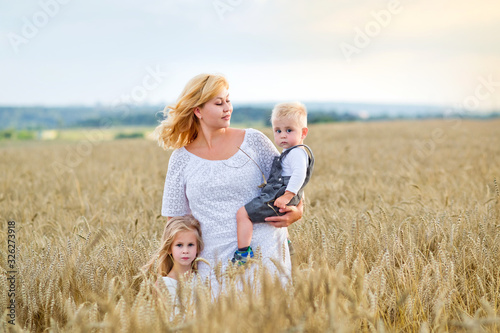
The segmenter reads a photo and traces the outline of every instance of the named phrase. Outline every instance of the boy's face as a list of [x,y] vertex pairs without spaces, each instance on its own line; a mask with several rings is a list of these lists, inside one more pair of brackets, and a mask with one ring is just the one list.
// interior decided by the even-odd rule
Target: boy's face
[[286,149],[299,144],[302,144],[305,137],[306,137],[308,129],[300,126],[298,122],[290,119],[275,119],[273,123],[273,129],[275,142],[280,148]]

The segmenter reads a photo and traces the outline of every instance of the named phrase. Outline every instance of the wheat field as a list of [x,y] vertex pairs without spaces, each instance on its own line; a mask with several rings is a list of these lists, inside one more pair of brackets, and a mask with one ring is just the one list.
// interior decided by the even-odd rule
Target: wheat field
[[[153,278],[138,275],[139,270],[157,247],[165,221],[160,215],[161,199],[169,155],[152,141],[138,140],[101,141],[97,132],[90,133],[87,141],[38,143],[0,142],[0,277],[1,330],[17,332],[173,332],[393,332],[500,331],[500,121],[449,120],[412,121],[311,125],[306,143],[312,147],[316,158],[315,172],[307,188],[304,218],[289,228],[296,252],[293,258],[293,286],[284,291],[276,280],[260,273],[261,292],[256,294],[247,283],[241,290],[231,285],[224,296],[212,301],[203,285],[188,294],[196,298],[175,315],[169,302],[156,292]],[[15,325],[9,324],[10,284],[8,248],[9,221],[15,221]]]

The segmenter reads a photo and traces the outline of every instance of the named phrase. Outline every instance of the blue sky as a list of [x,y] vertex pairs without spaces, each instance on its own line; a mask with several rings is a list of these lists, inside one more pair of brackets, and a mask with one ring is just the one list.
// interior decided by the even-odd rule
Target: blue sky
[[129,100],[135,103],[169,103],[174,101],[190,77],[202,72],[224,73],[228,78],[233,102],[249,102],[294,100],[313,101],[431,104],[453,106],[465,105],[471,109],[500,108],[500,4],[492,0],[464,1],[397,0],[385,1],[355,1],[239,0],[115,1],[42,0],[26,2],[3,1],[0,17],[0,105],[29,105],[112,104],[119,100]]

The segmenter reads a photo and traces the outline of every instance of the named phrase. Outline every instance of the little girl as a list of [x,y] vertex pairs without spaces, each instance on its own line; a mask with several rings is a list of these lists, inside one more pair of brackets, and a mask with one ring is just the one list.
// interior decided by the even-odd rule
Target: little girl
[[191,275],[197,271],[197,264],[196,259],[204,247],[201,229],[199,222],[191,215],[173,217],[166,222],[160,246],[150,260],[142,269],[146,272],[152,270],[158,259],[158,266],[156,270],[159,278],[157,282],[162,279],[167,287],[174,304],[176,303],[178,280],[182,278],[184,279],[192,277]]

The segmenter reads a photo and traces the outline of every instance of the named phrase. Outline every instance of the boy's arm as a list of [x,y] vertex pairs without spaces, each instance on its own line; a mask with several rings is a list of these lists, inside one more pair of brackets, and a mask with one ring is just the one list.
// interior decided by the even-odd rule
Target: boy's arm
[[287,190],[283,195],[279,197],[275,200],[274,205],[275,206],[279,208],[285,208],[286,206],[295,195],[296,194]]
[[305,180],[307,172],[308,164],[309,157],[306,151],[300,147],[298,147],[289,152],[287,156],[284,158],[283,163],[284,163],[283,168],[288,170],[290,177],[286,190],[293,193],[298,193],[302,186]]

